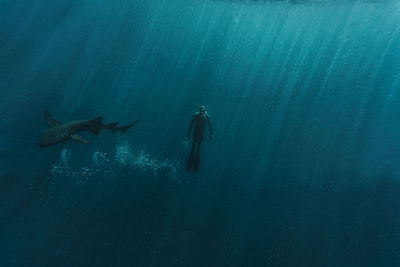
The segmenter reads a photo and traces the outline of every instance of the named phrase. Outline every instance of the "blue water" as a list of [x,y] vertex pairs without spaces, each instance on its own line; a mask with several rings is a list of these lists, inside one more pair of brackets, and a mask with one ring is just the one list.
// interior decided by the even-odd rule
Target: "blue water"
[[[0,266],[305,266],[384,267],[400,265],[400,3],[396,1],[298,1],[124,0],[110,1],[68,0],[46,1],[0,0]],[[47,109],[62,122],[78,119],[88,119],[103,115],[106,122],[118,121],[124,124],[140,119],[140,124],[125,134],[103,131],[98,137],[86,132],[83,136],[94,143],[89,146],[70,141],[45,149],[35,146],[37,139],[46,128],[42,112]],[[214,129],[214,139],[203,141],[199,173],[187,173],[185,167],[190,145],[185,141],[190,118],[201,104],[207,106]]]

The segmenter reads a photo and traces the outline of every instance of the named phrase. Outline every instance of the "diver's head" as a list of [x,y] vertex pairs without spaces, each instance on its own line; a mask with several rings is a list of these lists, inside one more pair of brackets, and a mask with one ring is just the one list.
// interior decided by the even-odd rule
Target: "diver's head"
[[205,114],[206,113],[206,109],[205,106],[201,105],[199,108],[199,112],[202,114]]

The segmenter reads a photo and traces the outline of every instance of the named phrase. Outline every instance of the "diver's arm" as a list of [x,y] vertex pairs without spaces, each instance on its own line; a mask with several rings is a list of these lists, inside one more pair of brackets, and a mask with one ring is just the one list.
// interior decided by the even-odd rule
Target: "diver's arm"
[[192,130],[194,124],[195,116],[194,116],[191,121],[189,126],[188,135],[188,139],[190,139]]
[[210,139],[214,138],[213,137],[213,131],[209,116],[207,116],[207,120],[210,132]]

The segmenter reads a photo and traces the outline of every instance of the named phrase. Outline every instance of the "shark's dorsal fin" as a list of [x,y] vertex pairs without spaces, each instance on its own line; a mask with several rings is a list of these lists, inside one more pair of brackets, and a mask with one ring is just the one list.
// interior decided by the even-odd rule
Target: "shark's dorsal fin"
[[57,126],[61,124],[61,123],[54,118],[50,113],[50,112],[46,110],[44,113],[44,117],[47,124],[49,128],[52,128]]
[[70,136],[72,140],[73,140],[80,143],[85,144],[91,144],[91,142],[84,139],[84,138],[79,135],[75,135],[77,134],[73,135]]

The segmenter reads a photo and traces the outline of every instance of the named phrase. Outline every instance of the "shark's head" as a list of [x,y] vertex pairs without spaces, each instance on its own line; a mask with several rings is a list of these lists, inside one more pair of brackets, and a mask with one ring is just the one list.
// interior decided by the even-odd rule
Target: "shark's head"
[[37,142],[36,144],[40,147],[47,147],[50,145],[48,144],[47,144],[45,140],[42,138],[40,138]]
[[51,128],[53,129],[49,129],[42,134],[37,143],[38,146],[43,147],[48,147],[59,143],[68,139],[69,138],[68,133],[63,129],[59,129]]
[[40,147],[47,147],[52,145],[52,141],[51,143],[47,135],[45,134],[43,134],[39,139],[36,144]]

